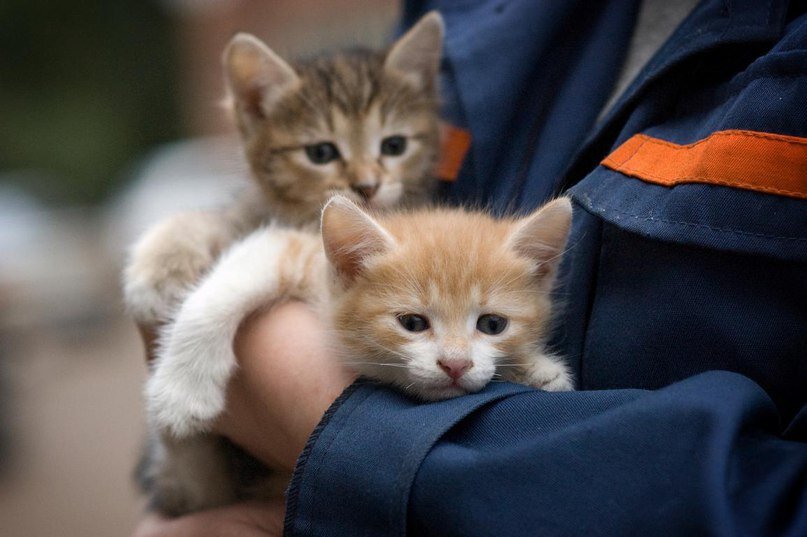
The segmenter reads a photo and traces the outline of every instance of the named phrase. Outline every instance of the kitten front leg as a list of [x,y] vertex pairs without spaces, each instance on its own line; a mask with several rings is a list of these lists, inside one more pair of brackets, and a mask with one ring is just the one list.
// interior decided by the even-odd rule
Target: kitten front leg
[[540,389],[546,391],[574,391],[574,382],[568,367],[560,358],[541,352],[529,358],[526,365],[515,368],[504,368],[509,371],[501,374],[508,380]]
[[131,251],[128,263],[124,271],[124,297],[127,308],[138,323],[150,326],[169,320],[176,308],[188,291],[210,267],[221,250],[235,238],[237,231],[224,211],[179,213],[159,223],[140,238]]
[[241,322],[254,311],[280,299],[296,295],[290,288],[306,288],[300,281],[312,265],[309,257],[319,250],[319,243],[315,236],[292,230],[269,228],[256,231],[225,253],[210,273],[183,303],[174,322],[164,329],[154,371],[146,386],[147,406],[152,423],[179,438],[206,431],[224,408],[226,387],[236,365],[233,342]]

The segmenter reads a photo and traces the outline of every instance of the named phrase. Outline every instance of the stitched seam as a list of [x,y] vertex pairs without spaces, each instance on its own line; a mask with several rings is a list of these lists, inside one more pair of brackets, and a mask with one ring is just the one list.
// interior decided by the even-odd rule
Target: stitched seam
[[625,158],[619,166],[623,166],[632,160],[641,148],[647,143],[651,141],[651,138],[647,136],[642,136],[641,138],[642,140],[631,154]]
[[[449,423],[440,433],[429,446],[424,455],[428,455],[428,452],[432,450],[437,441],[445,435],[451,430],[474,413],[486,407],[499,402],[509,397],[518,395],[535,389],[523,385],[520,390],[509,393],[499,394],[475,404],[457,419]],[[409,476],[405,472],[407,464],[414,454],[418,453],[423,447],[423,444],[416,443],[410,447],[405,456],[401,458],[401,463],[398,469],[396,483],[396,487],[405,482],[403,478]],[[400,490],[395,492],[405,492],[404,503],[408,508],[409,501],[412,491],[412,486],[414,482],[407,479],[403,491]],[[394,525],[396,519],[402,515],[407,525],[407,513],[389,512],[390,524]],[[419,459],[418,469],[421,466],[425,456]],[[408,533],[408,527],[404,526],[404,534]]]
[[650,179],[667,186],[679,182],[698,182],[750,189],[751,190],[802,197],[807,197],[807,192],[781,189],[754,183],[718,179],[705,176],[679,176],[669,179],[647,170],[629,166],[629,162],[638,154],[639,149],[646,144],[662,146],[678,151],[695,147],[717,137],[735,136],[765,139],[797,146],[807,146],[807,139],[798,139],[754,131],[733,130],[715,132],[703,139],[691,144],[683,145],[677,144],[643,134],[637,134],[636,137],[641,138],[642,142],[621,164],[616,164],[610,156],[602,161],[603,165],[616,171],[642,179]]
[[[341,428],[337,433],[338,434],[333,435],[327,445],[323,448],[321,459],[325,459],[330,453],[330,449],[331,449],[335,441],[342,435],[343,431]],[[349,419],[352,414],[359,408],[358,404],[351,409],[343,419]],[[318,488],[317,486],[312,488]]]
[[757,29],[759,28],[759,24],[751,24],[749,25],[742,25],[732,26],[731,28],[732,30],[739,29]]
[[[712,231],[737,235],[773,239],[800,242],[807,242],[807,238],[803,237],[797,237],[781,236],[758,233],[754,233],[728,228],[723,228],[700,223],[672,220],[635,214],[615,208],[609,208],[595,205],[591,199],[582,199],[578,196],[575,196],[578,200],[594,212],[601,214],[611,211],[639,220],[651,222],[656,222],[708,229]],[[619,225],[615,223],[606,219],[610,224]]]
[[691,148],[707,142],[713,138],[731,136],[735,136],[757,138],[765,139],[797,146],[807,145],[807,138],[784,135],[780,135],[755,131],[741,130],[731,130],[717,131],[703,139],[686,145],[678,144],[644,134],[635,135],[650,143],[664,146],[678,150]]
[[765,80],[795,80],[807,78],[807,75],[802,74],[792,75],[766,75],[754,76],[752,72],[747,78],[745,78],[739,76],[731,81],[729,82],[730,86],[735,86],[740,83],[740,86],[733,89],[725,95],[724,100],[727,102],[749,88],[754,82]]
[[604,258],[603,251],[605,247],[605,220],[599,217],[595,217],[599,226],[599,244],[595,251],[596,261],[591,264],[594,280],[591,284],[586,297],[587,301],[585,315],[582,321],[581,339],[579,363],[579,390],[587,390],[586,377],[585,357],[589,355],[588,351],[591,345],[589,329],[592,323],[597,302],[597,298],[604,296],[599,291],[602,284],[602,279]]
[[[284,522],[284,534],[291,534],[296,522],[299,504],[299,489],[302,483],[303,475],[308,467],[308,460],[321,433],[325,428],[342,405],[361,385],[367,383],[363,379],[359,379],[345,389],[327,410],[308,439],[295,465],[291,481],[286,495],[289,500],[287,507],[287,511]],[[330,440],[323,453],[323,457],[327,456],[330,449],[336,439],[342,431],[341,430]],[[348,412],[347,418],[358,408],[358,404]],[[319,487],[315,481],[312,486],[314,494]]]
[[744,188],[750,190],[791,195],[801,197],[807,197],[807,191],[791,191],[752,183],[740,182],[735,182],[728,180],[722,180],[704,176],[679,176],[670,180],[643,170],[639,170],[635,168],[624,167],[615,171],[634,176],[639,179],[649,179],[654,180],[665,186],[675,186],[678,184],[688,182],[694,182]]

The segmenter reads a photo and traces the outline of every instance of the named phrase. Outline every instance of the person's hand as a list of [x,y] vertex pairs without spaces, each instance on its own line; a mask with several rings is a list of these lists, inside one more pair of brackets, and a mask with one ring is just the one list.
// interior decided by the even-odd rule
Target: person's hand
[[[234,343],[239,366],[227,389],[227,403],[225,412],[217,422],[216,432],[226,436],[271,467],[290,472],[308,437],[332,402],[354,380],[355,375],[339,363],[328,349],[324,327],[314,312],[301,302],[288,302],[254,315],[244,321]],[[159,326],[138,326],[146,348],[147,362],[154,359],[154,344]]]
[[315,313],[302,302],[290,302],[252,316],[243,323],[234,343],[239,368],[228,386],[226,411],[218,421],[216,430],[274,468],[291,471],[308,438],[327,409],[345,388],[354,380],[355,375],[341,364],[329,350],[324,326]]
[[282,535],[285,509],[282,499],[270,502],[255,502],[241,503],[191,514],[173,519],[167,519],[151,513],[140,521],[134,532],[134,537],[253,537],[269,537]]

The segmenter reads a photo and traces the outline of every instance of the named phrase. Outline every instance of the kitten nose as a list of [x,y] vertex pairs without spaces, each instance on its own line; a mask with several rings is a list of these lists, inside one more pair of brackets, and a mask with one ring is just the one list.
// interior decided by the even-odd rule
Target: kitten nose
[[445,358],[437,360],[439,367],[452,379],[456,380],[463,376],[467,371],[473,367],[473,361],[466,359],[452,359]]
[[368,200],[372,198],[377,191],[379,187],[379,183],[359,183],[351,185],[351,189],[357,193],[362,196],[363,199]]

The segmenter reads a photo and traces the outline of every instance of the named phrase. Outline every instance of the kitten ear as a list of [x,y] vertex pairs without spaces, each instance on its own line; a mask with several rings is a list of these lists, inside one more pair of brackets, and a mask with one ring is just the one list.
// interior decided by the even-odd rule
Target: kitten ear
[[326,256],[338,276],[346,286],[353,282],[363,269],[365,261],[371,256],[385,252],[395,246],[395,239],[372,218],[344,196],[333,196],[324,207],[322,215],[322,237]]
[[536,275],[551,284],[563,253],[569,233],[572,219],[572,208],[569,199],[564,197],[552,201],[540,208],[530,215],[517,222],[507,241],[507,245],[520,254],[533,260],[536,264]]
[[431,11],[423,17],[393,45],[387,55],[384,65],[385,70],[402,74],[420,85],[433,83],[438,70],[442,49],[444,33],[444,25],[442,17],[437,11]]
[[295,88],[299,83],[299,77],[291,67],[260,40],[250,34],[240,33],[233,37],[225,49],[223,59],[226,83],[233,98],[238,118],[244,128],[248,128],[256,121],[264,118],[278,99],[288,91]]

